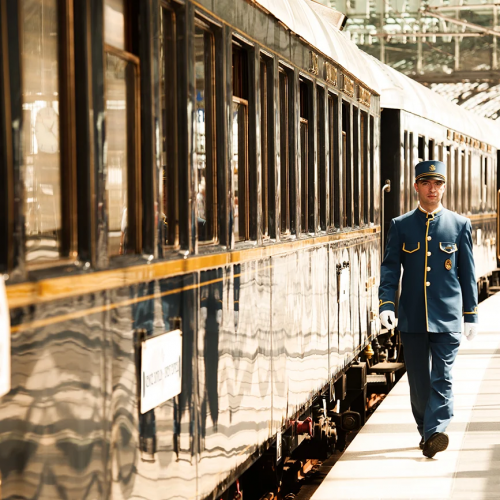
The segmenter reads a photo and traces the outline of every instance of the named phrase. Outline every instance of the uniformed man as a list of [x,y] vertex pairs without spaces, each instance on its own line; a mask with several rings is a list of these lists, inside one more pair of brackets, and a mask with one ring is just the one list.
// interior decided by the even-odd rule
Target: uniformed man
[[385,254],[381,269],[381,282],[379,290],[379,307],[381,324],[386,328],[393,329],[395,325],[395,303],[402,267],[403,271],[398,310],[398,328],[401,333],[410,388],[412,410],[421,438],[420,447],[426,457],[431,458],[437,453],[447,448],[449,439],[445,431],[453,415],[453,399],[451,370],[460,345],[463,318],[463,333],[471,341],[477,333],[477,289],[473,256],[471,224],[468,219],[444,208],[441,203],[446,185],[446,165],[439,161],[425,161],[416,164],[414,187],[418,195],[419,205],[416,209],[396,218],[391,221]]

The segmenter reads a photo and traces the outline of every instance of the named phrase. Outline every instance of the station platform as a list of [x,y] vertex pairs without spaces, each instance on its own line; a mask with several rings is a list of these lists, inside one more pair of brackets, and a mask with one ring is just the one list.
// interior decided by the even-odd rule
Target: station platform
[[500,292],[479,304],[479,335],[472,341],[463,338],[453,371],[455,400],[454,407],[455,415],[447,431],[451,441],[448,448],[431,459],[424,457],[418,446],[420,437],[411,413],[408,382],[405,376],[400,380],[361,430],[312,496],[312,500],[395,499],[399,500],[428,499],[436,500],[453,499],[473,500],[486,499],[500,499]]

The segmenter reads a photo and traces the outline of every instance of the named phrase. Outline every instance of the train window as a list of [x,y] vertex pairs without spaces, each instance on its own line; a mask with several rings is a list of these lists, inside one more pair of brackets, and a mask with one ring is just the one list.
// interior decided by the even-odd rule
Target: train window
[[330,225],[339,228],[341,223],[340,218],[342,213],[340,204],[342,199],[340,195],[340,187],[341,183],[340,178],[339,138],[339,132],[338,121],[339,117],[338,102],[338,97],[333,94],[328,94],[328,115],[329,159],[330,196]]
[[374,161],[375,157],[375,121],[373,116],[370,116],[370,143],[369,147],[370,159],[370,187],[371,191],[370,202],[370,222],[375,223],[375,206],[378,201],[378,193],[376,189],[375,177],[375,165]]
[[368,116],[366,112],[361,112],[360,115],[361,119],[360,124],[360,131],[361,145],[360,149],[361,159],[361,201],[362,205],[361,216],[361,221],[364,225],[368,223],[369,192],[368,160],[367,156],[368,156]]
[[481,178],[482,194],[481,192],[482,206],[482,210],[487,212],[488,208],[488,191],[487,187],[488,179],[488,158],[484,156],[483,161],[484,166]]
[[460,155],[461,157],[461,190],[460,188],[461,196],[461,203],[462,213],[467,214],[469,208],[467,202],[466,191],[468,183],[467,173],[466,160],[466,155],[465,151],[461,151]]
[[[301,197],[301,232],[305,233],[314,231],[313,223],[314,217],[314,184],[313,180],[314,171],[311,164],[310,157],[311,150],[310,143],[310,125],[311,107],[311,93],[309,84],[300,79],[300,153]],[[312,204],[311,201],[311,194],[312,196]]]
[[326,178],[327,174],[326,167],[325,130],[325,89],[318,85],[317,90],[317,157],[318,173],[317,192],[316,197],[319,202],[319,225],[322,231],[326,230],[327,226],[326,214],[327,210],[327,185]]
[[21,3],[22,54],[21,59],[23,76],[21,92],[24,125],[22,129],[23,154],[24,206],[25,257],[28,264],[49,263],[70,255],[74,247],[72,239],[75,234],[70,207],[75,198],[71,191],[71,177],[74,167],[71,159],[65,159],[65,150],[70,147],[67,131],[68,114],[64,100],[67,70],[64,60],[67,56],[67,48],[61,41],[64,20],[60,16],[61,11],[58,0],[49,0],[42,2],[35,0],[26,0]]
[[281,233],[282,237],[286,237],[295,231],[295,214],[291,211],[294,206],[295,194],[294,186],[295,186],[293,143],[293,124],[294,108],[293,104],[294,100],[293,95],[292,75],[287,73],[282,67],[279,71],[279,91],[280,113],[280,136],[281,202]]
[[261,107],[260,111],[261,125],[260,129],[261,133],[261,193],[262,215],[262,232],[263,238],[269,237],[269,175],[268,136],[268,125],[269,121],[268,114],[268,99],[269,91],[267,83],[268,83],[267,67],[265,59],[261,55],[260,64],[260,79],[261,101]]
[[233,41],[232,63],[233,111],[233,143],[232,160],[234,207],[234,231],[235,241],[244,241],[249,239],[249,184],[248,151],[248,73],[248,52],[238,41]]
[[353,197],[354,219],[354,226],[360,226],[360,209],[362,212],[362,197],[360,192],[361,188],[360,162],[360,145],[359,122],[359,109],[353,106],[353,150],[354,154],[353,159]]
[[435,160],[435,141],[432,139],[429,140],[428,149],[429,149],[428,154],[428,159],[431,160]]
[[495,167],[492,156],[488,158],[489,165],[488,172],[489,176],[488,180],[489,200],[489,210],[494,210],[496,206],[496,194],[495,196],[496,191],[495,186],[496,186],[495,171]]
[[473,203],[472,198],[472,183],[473,185],[472,176],[472,153],[469,151],[467,155],[467,183],[466,181],[467,190],[466,188],[467,193],[467,197],[466,206],[469,213],[472,211],[472,207]]
[[[414,168],[416,163],[415,158],[415,151],[414,134],[410,132],[409,137],[409,162],[405,173],[407,181],[406,182],[407,189],[409,193],[413,193],[414,204],[418,203],[418,197],[416,192],[413,186],[414,182]],[[409,210],[412,205],[410,197],[409,196],[407,208]]]
[[343,180],[342,185],[343,191],[342,195],[343,203],[342,209],[343,219],[343,227],[352,227],[352,184],[351,149],[351,131],[350,126],[351,122],[350,109],[350,104],[343,101],[342,104],[342,171],[343,169],[342,178]]
[[447,189],[445,194],[446,202],[448,206],[447,208],[454,211],[453,182],[452,159],[451,150],[451,146],[446,146],[446,154],[447,176]]
[[214,60],[215,48],[214,35],[201,21],[197,21],[194,40],[195,56],[195,104],[196,119],[195,142],[197,177],[198,186],[196,198],[198,227],[198,241],[203,242],[214,242],[216,235],[216,213],[217,202],[216,189],[215,130],[215,95]]
[[418,139],[418,162],[424,161],[425,157],[425,139],[423,136],[419,136]]
[[482,167],[482,158],[475,149],[472,153],[471,173],[470,182],[469,184],[472,186],[472,196],[471,207],[472,213],[476,213],[481,210],[481,189]]
[[275,237],[275,208],[274,155],[274,141],[271,140],[273,136],[273,87],[274,83],[273,72],[273,59],[261,55],[260,62],[261,109],[261,161],[262,165],[261,172],[261,193],[262,215],[262,234],[264,239],[271,237]]
[[161,150],[162,180],[160,184],[160,193],[162,201],[162,216],[163,222],[160,226],[160,238],[163,244],[174,246],[179,245],[179,220],[177,152],[176,83],[177,76],[176,65],[176,17],[174,12],[164,7],[160,11],[160,73],[161,137]]
[[460,157],[461,153],[458,147],[455,151],[454,179],[455,180],[453,191],[455,199],[455,210],[460,214],[462,209],[461,202],[461,159]]
[[401,211],[404,213],[408,211],[409,204],[409,200],[411,196],[412,190],[407,189],[408,179],[409,164],[408,137],[408,132],[404,130],[403,143],[403,152],[404,150],[401,177],[400,199]]
[[[139,58],[121,48],[105,44],[105,97],[107,152],[106,166],[107,172],[105,186],[108,217],[108,254],[112,256],[121,254],[139,252],[140,248],[140,233],[141,225],[140,204],[139,147],[140,143],[139,122]],[[124,1],[106,0],[104,30],[114,29],[115,21],[115,12],[121,20],[121,13],[125,12]]]

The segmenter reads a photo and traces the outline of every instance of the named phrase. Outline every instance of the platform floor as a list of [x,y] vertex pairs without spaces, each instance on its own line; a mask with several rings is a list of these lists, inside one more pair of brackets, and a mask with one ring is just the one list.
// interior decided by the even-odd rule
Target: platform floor
[[406,376],[402,378],[375,412],[313,495],[312,500],[383,499],[395,499],[399,500],[422,499],[442,500],[447,499],[477,500],[482,499],[500,499],[500,292],[479,305],[480,332],[471,343],[464,338],[453,370],[455,402],[455,415],[447,431],[451,440],[448,450],[437,454],[434,459],[426,459],[418,447],[419,437],[410,409],[409,389]]

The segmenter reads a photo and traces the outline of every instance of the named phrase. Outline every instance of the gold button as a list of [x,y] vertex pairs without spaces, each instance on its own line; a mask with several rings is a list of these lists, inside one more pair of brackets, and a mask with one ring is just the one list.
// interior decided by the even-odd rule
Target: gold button
[[426,282],[426,286],[430,286],[430,282]]
[[427,270],[428,272],[431,271],[431,267],[427,267]]
[[431,256],[431,252],[428,252],[427,255],[430,256]]
[[430,236],[428,236],[427,239],[429,241],[431,241],[432,237]]

